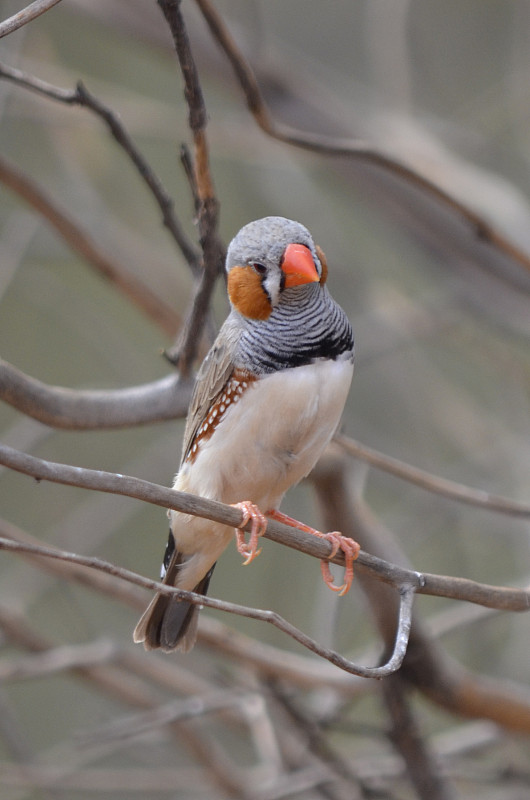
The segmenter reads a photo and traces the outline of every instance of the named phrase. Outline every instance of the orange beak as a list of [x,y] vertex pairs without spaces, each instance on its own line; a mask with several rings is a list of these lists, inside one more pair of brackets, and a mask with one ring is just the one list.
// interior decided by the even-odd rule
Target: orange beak
[[305,245],[293,243],[287,246],[284,253],[281,267],[285,277],[285,288],[288,288],[312,282],[319,282],[320,279],[311,252]]

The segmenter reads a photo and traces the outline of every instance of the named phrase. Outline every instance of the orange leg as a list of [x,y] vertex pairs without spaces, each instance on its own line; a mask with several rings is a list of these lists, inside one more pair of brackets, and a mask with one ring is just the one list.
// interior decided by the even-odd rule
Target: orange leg
[[345,561],[345,571],[343,584],[339,586],[335,585],[329,566],[329,560],[321,560],[321,569],[323,578],[327,586],[332,590],[338,592],[341,597],[348,592],[352,585],[354,574],[353,563],[360,551],[360,546],[356,541],[337,532],[323,533],[300,522],[277,510],[274,509],[267,512],[267,516],[285,524],[329,541],[332,545],[332,550],[329,556],[331,559],[339,550],[343,550]]
[[[231,505],[242,511],[243,515],[242,527],[235,529],[236,541],[236,546],[239,553],[245,557],[244,565],[250,564],[251,562],[262,550],[257,548],[259,537],[265,533],[267,525],[267,519],[257,506],[249,501],[245,501]],[[251,530],[248,545],[245,539],[245,531],[241,529],[251,520]]]

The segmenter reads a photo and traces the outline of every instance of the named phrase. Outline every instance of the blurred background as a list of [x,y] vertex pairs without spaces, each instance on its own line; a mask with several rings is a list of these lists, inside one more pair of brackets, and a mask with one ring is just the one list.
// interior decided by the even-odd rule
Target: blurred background
[[[439,475],[523,502],[530,498],[530,271],[489,246],[459,214],[402,178],[366,161],[310,154],[271,139],[258,129],[246,108],[238,85],[192,1],[182,4],[205,95],[213,174],[221,207],[221,233],[226,243],[248,220],[274,213],[305,223],[326,254],[330,268],[329,286],[352,321],[357,341],[356,372],[343,423],[344,432],[377,449]],[[215,4],[253,67],[273,117],[305,131],[358,138],[410,166],[486,220],[524,252],[530,253],[530,5],[518,1],[348,0],[314,4],[298,0],[224,0]],[[0,185],[0,356],[45,383],[78,388],[119,388],[151,381],[171,371],[161,352],[173,342],[94,272],[12,192]],[[79,81],[117,113],[169,192],[188,235],[196,241],[192,201],[179,158],[180,144],[190,141],[181,78],[167,27],[157,4],[128,0],[69,0],[0,42],[1,60],[66,90]],[[107,253],[144,281],[184,317],[193,286],[190,271],[164,228],[152,198],[102,124],[86,110],[55,102],[0,80],[0,156],[28,176]],[[212,798],[236,795],[207,775],[198,755],[159,732],[137,737],[128,747],[90,748],[84,760],[75,739],[127,714],[131,709],[68,672],[33,679],[4,679],[0,686],[0,760],[5,767],[1,798],[110,797]],[[529,585],[529,522],[456,504],[374,470],[357,466],[367,503],[398,540],[415,569],[507,585]],[[105,559],[155,578],[168,530],[164,511],[137,501],[33,481],[4,469],[0,474],[1,518],[52,545]],[[353,659],[377,659],[377,638],[358,590],[339,601],[318,581],[318,563],[266,541],[261,557],[244,571],[233,548],[219,562],[210,589],[212,596],[275,611]],[[0,553],[0,603],[55,646],[108,640],[129,653],[136,611],[87,589],[54,577],[10,553]],[[52,430],[3,405],[0,409],[1,441],[46,459],[133,475],[168,486],[179,464],[182,421],[116,431],[70,432]],[[442,645],[466,667],[526,686],[530,675],[528,652],[529,621],[524,615],[490,614],[477,621],[443,626],[443,615],[456,604],[422,597],[416,605],[433,630],[444,629]],[[522,798],[528,793],[528,740],[495,733],[473,755],[478,784],[460,780],[459,796]],[[390,758],[383,713],[370,688],[348,703],[348,729],[336,734],[335,744],[346,759]],[[167,667],[227,687],[239,676],[237,666],[200,645],[191,655],[160,658]],[[7,764],[32,761],[46,766],[101,769],[100,783],[34,788]],[[179,785],[121,788],[103,775],[133,766],[180,770]],[[300,654],[300,648],[273,629],[248,620],[207,611],[203,613],[265,643]],[[311,487],[303,485],[289,493],[282,509],[311,524],[321,525]],[[459,721],[421,701],[417,710],[424,734],[450,737]],[[241,767],[258,769],[242,733],[237,728],[224,735],[224,745]],[[228,311],[223,284],[217,286],[213,312],[219,325]],[[3,653],[8,661],[22,657],[25,648],[5,635]],[[502,783],[483,778],[485,766],[518,774]],[[414,797],[405,779],[378,796]],[[332,797],[305,788],[275,797]],[[298,701],[310,705],[326,698],[299,690]],[[20,3],[3,0],[2,19],[19,10]],[[175,693],[158,687],[160,702]],[[329,631],[329,614],[336,614],[336,630]]]

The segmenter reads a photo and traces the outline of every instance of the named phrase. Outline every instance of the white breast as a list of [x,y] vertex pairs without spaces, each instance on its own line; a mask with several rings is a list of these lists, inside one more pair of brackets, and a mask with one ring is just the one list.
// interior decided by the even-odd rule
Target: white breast
[[[278,507],[285,492],[309,473],[331,438],[340,420],[353,374],[353,365],[348,361],[324,361],[275,373],[250,384],[238,402],[230,407],[210,438],[201,444],[200,451],[193,462],[184,464],[176,478],[173,488],[228,503],[251,500],[265,512]],[[191,590],[218,558],[232,537],[233,529],[199,518],[170,511],[171,526],[179,551],[190,556],[179,574],[178,585]]]
[[353,365],[345,361],[324,361],[269,375],[250,385],[238,403],[231,408],[212,436],[202,447],[194,463],[182,471],[189,473],[182,476],[190,491],[228,504],[249,499],[265,510],[278,506],[286,490],[309,473],[336,429],[342,413],[353,374]]

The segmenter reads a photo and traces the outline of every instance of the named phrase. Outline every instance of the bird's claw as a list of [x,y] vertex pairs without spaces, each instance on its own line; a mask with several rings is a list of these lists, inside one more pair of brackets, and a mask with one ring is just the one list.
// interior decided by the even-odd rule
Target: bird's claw
[[[323,533],[305,524],[300,522],[277,510],[267,511],[268,516],[278,521],[329,541],[333,547],[327,559],[321,560],[321,570],[324,581],[331,590],[339,593],[339,597],[345,595],[351,587],[354,576],[353,564],[360,551],[360,546],[354,539],[345,536],[338,532]],[[345,567],[344,581],[340,586],[335,585],[329,566],[329,560],[337,554],[340,549],[344,553]]]
[[329,560],[321,560],[321,570],[324,581],[331,590],[339,593],[339,597],[345,595],[351,587],[353,581],[354,573],[353,563],[358,556],[360,549],[360,545],[354,540],[345,536],[336,531],[320,535],[332,544],[332,549],[329,555],[328,559],[333,558],[340,549],[344,554],[345,564],[344,583],[338,586],[335,583],[329,567]]
[[[249,501],[245,501],[231,505],[238,509],[243,513],[243,519],[239,528],[235,528],[236,544],[237,549],[240,554],[246,558],[242,565],[248,565],[261,553],[261,549],[258,549],[258,543],[259,537],[265,533],[267,526],[267,519],[257,506]],[[251,524],[251,529],[248,544],[245,540],[245,532],[243,529],[250,520]]]

